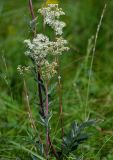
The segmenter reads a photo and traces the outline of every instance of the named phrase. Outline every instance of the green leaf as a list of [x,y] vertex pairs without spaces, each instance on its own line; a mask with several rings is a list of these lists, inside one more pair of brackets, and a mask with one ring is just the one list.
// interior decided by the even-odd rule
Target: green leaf
[[62,155],[63,154],[62,156],[66,156],[70,154],[72,152],[76,150],[80,144],[87,140],[89,138],[90,134],[84,131],[86,127],[92,126],[93,125],[95,121],[91,120],[90,120],[88,121],[87,121],[81,124],[82,125],[78,125],[78,123],[74,122],[73,124],[72,122],[71,128],[68,134],[64,137],[63,142],[63,151]]

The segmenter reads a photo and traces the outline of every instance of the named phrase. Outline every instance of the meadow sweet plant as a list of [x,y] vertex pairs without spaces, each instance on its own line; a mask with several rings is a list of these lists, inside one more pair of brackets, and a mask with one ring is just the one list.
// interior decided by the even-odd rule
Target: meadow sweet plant
[[[81,143],[88,139],[89,135],[85,133],[84,129],[90,125],[92,125],[93,121],[87,121],[79,125],[74,121],[68,133],[65,132],[63,120],[62,94],[61,90],[62,90],[61,84],[60,65],[59,60],[61,55],[68,54],[69,46],[68,41],[63,38],[63,30],[65,26],[66,28],[66,23],[60,20],[61,16],[65,16],[65,12],[60,8],[58,4],[46,4],[38,10],[36,17],[35,16],[32,3],[32,0],[29,0],[29,6],[32,17],[32,29],[33,35],[31,39],[24,40],[26,48],[25,55],[31,59],[33,65],[34,73],[36,80],[38,88],[38,94],[39,104],[38,106],[39,110],[40,124],[42,124],[38,131],[36,136],[39,137],[38,142],[35,146],[35,151],[45,159],[52,159],[63,160],[68,159],[68,156],[76,150]],[[52,93],[50,93],[49,89],[53,84],[52,78],[55,78],[59,90],[58,94],[59,100],[59,116],[61,129],[61,134],[60,147],[57,147],[56,140],[52,140],[51,133],[51,128],[54,126],[51,126],[52,114],[53,116],[52,108],[50,107],[51,103],[50,97]],[[23,76],[25,71],[29,70],[33,67],[27,66],[29,67],[23,67],[19,66],[18,69]],[[37,24],[38,19],[37,17],[41,17],[43,21],[39,21],[38,23],[42,23],[42,32],[39,34]],[[46,34],[46,27],[48,27],[52,33],[53,37],[49,36],[49,34]],[[35,126],[32,115],[31,110],[29,110],[29,114],[32,121],[33,126]],[[45,128],[45,133],[41,132],[42,128]],[[36,159],[36,157],[32,155],[32,159]],[[57,125],[57,120],[56,123]],[[75,158],[76,160],[76,155]]]

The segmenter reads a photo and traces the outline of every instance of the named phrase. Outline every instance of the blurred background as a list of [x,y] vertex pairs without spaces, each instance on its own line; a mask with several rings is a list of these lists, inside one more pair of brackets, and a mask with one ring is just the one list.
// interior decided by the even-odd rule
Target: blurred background
[[[67,15],[61,18],[66,22],[67,26],[64,31],[64,36],[69,42],[70,49],[69,53],[64,54],[61,58],[61,72],[63,87],[63,98],[65,122],[68,128],[70,122],[74,120],[83,121],[86,113],[91,118],[96,119],[98,123],[93,136],[89,142],[83,146],[82,152],[84,159],[91,160],[113,160],[113,109],[113,1],[97,0],[62,0],[58,2]],[[28,137],[27,128],[26,115],[22,99],[23,89],[23,82],[21,76],[18,74],[17,69],[18,65],[24,65],[28,64],[29,59],[24,56],[25,49],[24,40],[31,37],[30,23],[31,19],[28,7],[28,0],[0,0],[0,159],[5,160],[19,158],[24,160],[23,151],[18,152],[18,149],[7,141],[12,140],[29,146],[29,142],[22,138]],[[94,45],[95,37],[100,18],[106,2],[107,6],[101,25],[97,41],[93,65],[91,69],[91,62],[93,53],[92,49]],[[27,75],[27,80],[31,102],[31,106],[33,104],[35,97],[32,93],[35,89],[35,85],[33,86],[31,75]],[[43,5],[43,0],[33,0],[33,4],[35,9],[35,14],[37,14],[37,10]],[[40,29],[40,22],[37,22],[37,25]]]

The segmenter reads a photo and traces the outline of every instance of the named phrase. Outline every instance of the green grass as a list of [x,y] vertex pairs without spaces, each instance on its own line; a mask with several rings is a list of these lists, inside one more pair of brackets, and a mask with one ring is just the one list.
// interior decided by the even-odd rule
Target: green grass
[[[92,68],[91,79],[89,89],[89,95],[87,100],[87,94],[89,79],[89,74],[91,67],[92,51],[88,57],[87,51],[88,41],[93,35],[95,36],[105,2],[100,0],[85,0],[81,1],[69,0],[65,0],[65,5],[62,1],[61,7],[62,6],[66,13],[66,17],[63,17],[67,24],[64,36],[68,39],[70,47],[70,52],[62,57],[61,67],[63,86],[63,98],[64,116],[65,122],[64,126],[66,130],[69,128],[70,124],[73,120],[80,122],[85,120],[86,114],[91,118],[97,120],[96,128],[93,130],[93,134],[90,140],[80,147],[77,154],[82,153],[83,159],[86,160],[113,160],[113,124],[112,126],[113,118],[113,81],[112,72],[113,64],[112,60],[113,56],[112,54],[113,46],[113,23],[112,19],[113,15],[112,11],[113,5],[112,1],[107,1],[107,8],[103,19],[98,37],[94,59],[94,62]],[[19,64],[28,64],[28,60],[24,55],[25,48],[24,47],[23,40],[30,36],[30,30],[28,26],[30,19],[27,4],[27,0],[21,0],[17,2],[12,0],[6,1],[1,0],[0,3],[0,66],[0,159],[5,160],[16,159],[27,160],[31,159],[31,155],[34,155],[40,159],[39,154],[35,152],[33,147],[34,145],[32,139],[37,137],[33,137],[33,132],[30,126],[29,120],[23,100],[23,83],[21,78],[16,69]],[[33,85],[34,81],[31,75],[27,75],[26,79],[29,91],[33,115],[36,120],[37,129],[38,131],[40,125],[38,121],[38,111],[36,103],[36,97],[34,89],[36,93],[36,84]],[[59,139],[58,139],[60,131],[56,125],[58,108],[57,99],[55,99],[55,104],[53,123],[52,121],[53,131],[52,138],[57,137],[57,143],[59,143]],[[41,3],[41,1],[34,1],[35,8],[40,7]],[[94,39],[91,43],[94,44]],[[86,104],[87,106],[87,113],[86,110]],[[70,154],[70,159],[72,159]]]

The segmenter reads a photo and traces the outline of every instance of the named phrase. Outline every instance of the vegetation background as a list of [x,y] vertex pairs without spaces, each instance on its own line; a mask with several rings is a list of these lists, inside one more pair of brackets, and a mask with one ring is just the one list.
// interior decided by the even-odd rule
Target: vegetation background
[[[64,126],[67,129],[73,120],[80,122],[85,120],[85,114],[98,121],[96,128],[93,132],[92,138],[80,148],[84,160],[113,160],[113,19],[113,0],[104,1],[106,0],[62,0],[59,2],[66,14],[63,18],[67,25],[64,36],[69,41],[70,49],[69,53],[62,56],[62,62],[61,67],[63,87],[63,103],[65,122]],[[24,65],[28,64],[28,59],[24,56],[25,48],[23,41],[31,36],[30,32],[29,23],[31,19],[28,8],[28,0],[0,0],[0,160],[7,160],[11,159],[20,160],[28,160],[31,153],[32,155],[32,146],[33,144],[29,129],[29,120],[23,100],[23,82],[21,77],[17,71],[17,66],[20,64]],[[107,6],[101,26],[97,42],[95,55],[94,56],[94,61],[89,82],[89,75],[91,68],[92,50],[88,56],[88,50],[94,43],[94,38],[88,48],[88,42],[91,37],[95,35],[105,3],[107,3]],[[35,93],[36,91],[36,87],[33,81],[34,81],[31,75],[27,75],[26,78],[30,96],[30,101],[35,118],[38,116]],[[36,12],[43,4],[43,0],[33,0]],[[57,127],[53,136],[57,136],[59,134],[59,130]],[[56,100],[54,112],[57,115],[57,102]],[[57,120],[57,116],[55,117],[53,124]],[[39,28],[41,27],[38,21]]]

